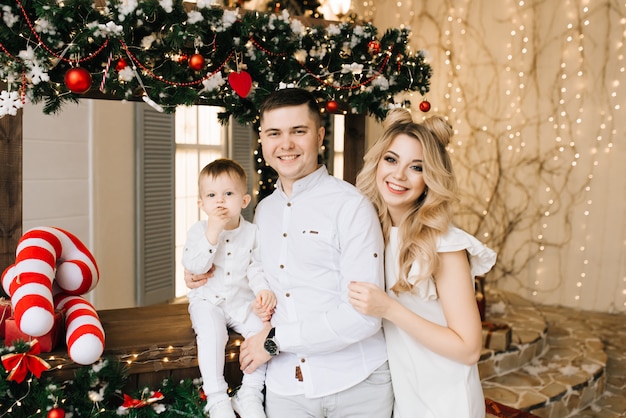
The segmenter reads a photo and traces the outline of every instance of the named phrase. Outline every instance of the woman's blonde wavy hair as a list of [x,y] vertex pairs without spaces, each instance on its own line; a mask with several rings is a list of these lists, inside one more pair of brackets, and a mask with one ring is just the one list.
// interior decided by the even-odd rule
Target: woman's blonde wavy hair
[[439,268],[439,260],[436,246],[438,237],[446,233],[452,220],[452,206],[456,199],[456,182],[450,158],[446,149],[453,134],[452,128],[444,118],[437,116],[430,117],[421,123],[414,122],[410,112],[405,109],[393,109],[388,114],[384,122],[384,132],[364,156],[364,166],[358,175],[356,181],[357,187],[370,199],[377,209],[386,243],[389,239],[392,223],[387,206],[380,194],[376,182],[377,167],[392,141],[400,134],[408,135],[421,143],[423,150],[423,174],[426,186],[425,193],[416,200],[413,208],[404,215],[398,226],[400,247],[399,252],[399,279],[391,289],[396,293],[411,290],[413,286],[408,282],[408,274],[414,260],[419,260],[422,265],[420,281],[429,277]]

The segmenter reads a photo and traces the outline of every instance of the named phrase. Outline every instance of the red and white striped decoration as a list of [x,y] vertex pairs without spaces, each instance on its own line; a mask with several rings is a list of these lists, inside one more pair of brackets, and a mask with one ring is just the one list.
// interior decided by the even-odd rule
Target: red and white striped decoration
[[[67,309],[66,318],[68,350],[75,352],[81,350],[81,354],[75,354],[77,360],[70,356],[76,363],[89,364],[94,362],[102,355],[104,340],[104,333],[97,314],[92,305],[80,296],[90,291],[98,284],[99,272],[93,255],[79,239],[67,231],[53,227],[38,227],[27,231],[20,240],[17,247],[15,264],[6,268],[2,275],[2,287],[11,298],[14,318],[21,332],[30,336],[37,337],[47,334],[53,327],[55,309]],[[80,333],[91,335],[82,340]],[[91,341],[88,344],[77,341]],[[72,346],[68,345],[71,337]]]
[[82,296],[71,295],[64,293],[59,293],[54,298],[56,310],[61,310],[65,312],[66,337],[66,342],[70,358],[76,363],[85,365],[95,363],[103,353],[105,336],[104,331],[95,308],[86,300]]

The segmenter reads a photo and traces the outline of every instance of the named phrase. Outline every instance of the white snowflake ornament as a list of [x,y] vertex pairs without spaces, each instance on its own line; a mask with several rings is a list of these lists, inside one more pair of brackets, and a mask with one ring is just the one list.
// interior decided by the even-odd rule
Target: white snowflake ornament
[[29,45],[26,50],[21,50],[18,55],[18,57],[25,61],[32,62],[35,58],[34,53],[34,49]]
[[217,72],[217,73],[207,79],[202,81],[202,83],[204,87],[201,91],[210,91],[218,89],[220,86],[224,85],[226,81],[223,77],[221,72]]
[[35,86],[41,82],[46,82],[50,80],[48,74],[43,67],[40,67],[38,63],[33,63],[27,76],[27,77]]
[[135,76],[135,72],[132,67],[128,66],[119,71],[118,76],[119,80],[127,82],[132,80]]
[[22,108],[23,104],[17,91],[10,91],[3,90],[0,94],[0,118],[8,115],[15,116],[18,110]]

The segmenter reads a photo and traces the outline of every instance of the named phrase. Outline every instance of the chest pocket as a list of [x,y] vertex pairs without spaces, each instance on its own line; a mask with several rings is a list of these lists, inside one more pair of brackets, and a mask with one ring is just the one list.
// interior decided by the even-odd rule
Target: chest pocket
[[298,254],[294,254],[303,266],[316,267],[334,268],[338,259],[339,251],[339,247],[336,239],[336,235],[334,231],[309,228],[302,228],[299,232],[297,237],[298,241],[297,248],[300,250]]

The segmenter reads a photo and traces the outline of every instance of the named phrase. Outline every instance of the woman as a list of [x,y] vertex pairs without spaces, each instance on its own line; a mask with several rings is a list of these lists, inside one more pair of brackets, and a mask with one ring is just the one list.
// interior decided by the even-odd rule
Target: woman
[[350,301],[360,313],[382,318],[386,338],[395,399],[394,418],[436,417],[440,418],[485,417],[485,406],[477,366],[482,346],[482,327],[474,293],[473,277],[486,273],[494,265],[496,254],[472,236],[452,225],[451,207],[456,198],[456,183],[450,159],[446,149],[452,135],[452,127],[441,117],[431,117],[421,124],[415,123],[406,109],[391,110],[386,120],[384,133],[366,154],[364,167],[357,178],[357,186],[375,204],[382,225],[386,243],[385,258],[386,292],[371,284],[356,282],[350,284]]

